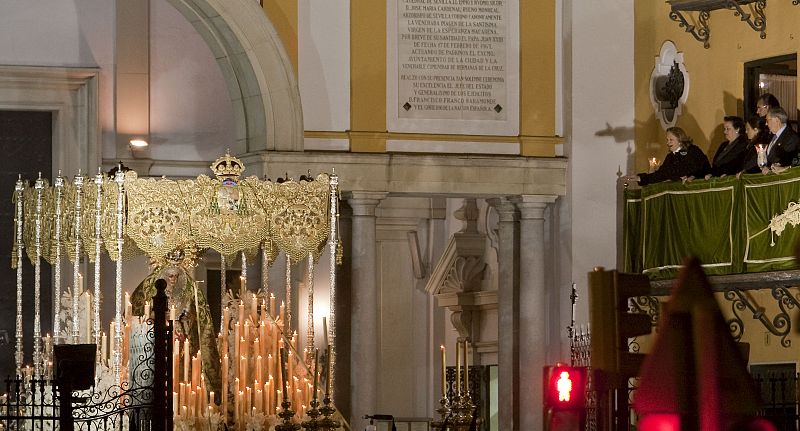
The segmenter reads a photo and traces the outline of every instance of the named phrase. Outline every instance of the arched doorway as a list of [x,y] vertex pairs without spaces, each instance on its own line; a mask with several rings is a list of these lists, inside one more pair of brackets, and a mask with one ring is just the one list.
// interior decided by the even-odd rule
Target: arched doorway
[[303,151],[302,111],[297,80],[288,57],[274,28],[257,2],[250,0],[168,0],[195,28],[206,42],[213,53],[226,81],[233,106],[237,141],[237,152],[248,153],[264,151]]

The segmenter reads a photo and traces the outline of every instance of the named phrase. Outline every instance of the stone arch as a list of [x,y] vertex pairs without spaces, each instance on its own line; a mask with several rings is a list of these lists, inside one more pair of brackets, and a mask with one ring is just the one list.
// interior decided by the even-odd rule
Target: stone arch
[[247,153],[262,151],[303,151],[302,111],[298,85],[291,63],[274,28],[257,2],[250,0],[167,0],[184,15],[208,44],[223,74],[233,107],[236,133],[236,152]]

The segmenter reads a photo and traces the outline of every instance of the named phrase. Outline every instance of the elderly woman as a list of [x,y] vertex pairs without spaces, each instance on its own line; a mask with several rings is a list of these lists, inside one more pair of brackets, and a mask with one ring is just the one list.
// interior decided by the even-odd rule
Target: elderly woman
[[658,182],[682,180],[692,177],[703,177],[710,169],[708,159],[704,153],[696,146],[683,129],[676,127],[669,127],[666,132],[666,141],[669,151],[660,167],[654,173],[642,173],[627,178],[638,182],[642,186]]
[[710,171],[704,179],[708,179],[712,176],[721,177],[728,175],[734,175],[740,172],[746,153],[748,142],[746,134],[746,129],[744,121],[739,116],[724,116],[723,131],[727,140],[720,145],[713,158]]

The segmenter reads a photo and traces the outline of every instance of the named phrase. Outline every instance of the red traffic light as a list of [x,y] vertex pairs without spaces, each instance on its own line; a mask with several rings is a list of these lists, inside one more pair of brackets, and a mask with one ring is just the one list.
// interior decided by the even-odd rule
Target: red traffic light
[[544,366],[544,401],[545,407],[555,410],[576,410],[585,408],[585,393],[587,374],[587,368],[561,365]]

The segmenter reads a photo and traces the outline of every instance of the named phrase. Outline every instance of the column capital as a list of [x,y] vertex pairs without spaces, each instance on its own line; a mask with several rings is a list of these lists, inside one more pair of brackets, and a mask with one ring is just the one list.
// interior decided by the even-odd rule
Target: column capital
[[513,200],[517,197],[498,197],[496,198],[492,198],[486,199],[486,202],[496,210],[499,216],[499,222],[516,222],[519,218],[519,214]]
[[374,192],[350,191],[343,193],[343,198],[347,200],[353,212],[353,216],[375,216],[375,210],[380,201],[388,196],[388,192]]
[[544,212],[548,205],[555,202],[557,196],[551,195],[521,195],[514,198],[513,201],[520,212],[520,219],[544,219]]

